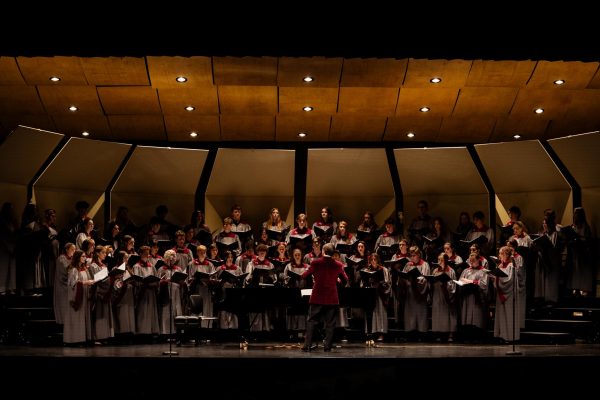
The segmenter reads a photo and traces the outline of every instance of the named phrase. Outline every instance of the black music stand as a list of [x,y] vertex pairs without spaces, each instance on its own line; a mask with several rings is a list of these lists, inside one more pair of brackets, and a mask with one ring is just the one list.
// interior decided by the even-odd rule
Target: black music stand
[[374,344],[371,333],[372,327],[372,317],[376,304],[377,288],[371,288],[345,287],[343,288],[338,288],[338,294],[340,307],[362,308],[365,312],[365,319],[367,326],[367,338],[366,342],[368,346],[372,346]]

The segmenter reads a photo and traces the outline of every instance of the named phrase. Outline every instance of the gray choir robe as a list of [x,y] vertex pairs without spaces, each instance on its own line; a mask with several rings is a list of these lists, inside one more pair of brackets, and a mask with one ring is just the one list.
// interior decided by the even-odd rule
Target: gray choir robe
[[123,274],[115,279],[113,286],[113,298],[115,314],[115,333],[122,334],[130,333],[132,334],[136,332],[134,287],[134,283],[127,283],[123,282]]
[[[428,332],[427,309],[427,297],[428,281],[422,276],[417,277],[416,292],[411,282],[404,280],[404,284],[406,289],[406,294],[404,312],[404,327],[407,332],[417,330],[420,332]],[[429,265],[425,260],[420,260],[420,264],[415,266],[412,262],[407,263],[402,272],[408,272],[414,268],[418,268],[422,275],[430,275],[430,269]]]
[[391,276],[390,272],[387,268],[383,268],[383,281],[381,282],[370,284],[361,280],[360,287],[370,287],[377,288],[377,293],[375,307],[373,311],[371,322],[371,332],[368,331],[368,325],[365,317],[365,333],[388,333],[388,318],[387,307],[382,298],[381,294],[384,294],[389,299],[391,292]]
[[[300,288],[301,289],[307,288],[307,283],[305,279],[301,279],[299,280],[290,278],[290,270],[301,275],[310,266],[304,263],[300,266],[290,263],[286,265],[283,273],[283,277],[286,287]],[[304,331],[306,328],[306,324],[307,314],[289,314],[289,309],[286,309],[286,324],[287,330],[293,331],[296,330]]]
[[[496,285],[496,303],[494,329],[494,336],[508,341],[519,340],[520,336],[520,316],[518,315],[519,305],[518,293],[514,286],[517,281],[514,267],[512,262],[505,266],[499,265],[499,268],[509,276],[502,278],[496,278],[495,287]],[[513,334],[513,320],[514,322],[514,337]]]
[[[84,285],[83,281],[91,280],[92,277],[87,269],[80,271],[76,268],[71,268],[68,274],[68,298],[69,306],[64,320],[63,339],[64,343],[78,343],[93,340],[92,320],[89,299],[91,292],[91,286]],[[75,302],[78,291],[81,291],[81,303],[76,311],[70,303]]]
[[[92,315],[92,322],[95,340],[100,340],[114,337],[114,322],[112,306],[112,292],[111,294],[112,287],[111,278],[109,277],[108,279],[95,283],[94,297],[92,300],[94,304],[94,307]],[[90,265],[89,270],[92,275],[97,273],[107,268],[105,264],[101,266],[94,262]]]
[[57,258],[54,283],[53,302],[55,318],[57,324],[64,324],[65,315],[69,306],[68,299],[68,268],[71,261],[65,255],[61,255]]
[[[209,261],[207,265],[202,265],[196,264],[196,259],[188,265],[188,274],[187,283],[190,288],[190,294],[200,295],[202,299],[202,316],[207,317],[214,317],[214,310],[213,297],[211,291],[211,289],[206,281],[195,281],[194,276],[195,272],[211,273],[215,272],[215,267]],[[206,320],[201,322],[201,328],[213,328],[213,320]]]
[[[218,312],[219,324],[219,329],[238,329],[239,325],[239,322],[236,314],[226,311],[222,310]],[[234,269],[227,270],[235,276],[239,276],[243,273],[241,268],[236,265]],[[224,281],[222,285],[222,289],[223,293],[227,288],[231,288],[235,287],[232,283]],[[220,277],[221,273],[219,271],[218,276]]]
[[242,273],[248,272],[247,271],[247,266],[254,256],[248,256],[244,254],[243,254],[236,258],[235,264],[241,269]]
[[166,335],[171,333],[175,334],[176,330],[174,324],[175,317],[183,315],[182,300],[181,302],[182,292],[179,284],[169,281],[175,271],[181,271],[180,267],[176,266],[172,269],[167,268],[164,266],[158,270],[158,275],[161,280],[160,285],[161,294],[160,309],[160,326],[161,334]]
[[[158,285],[157,283],[147,285],[141,284],[136,289],[136,297],[137,301],[136,312],[136,333],[141,334],[159,334],[160,330],[157,299]],[[152,275],[157,277],[157,271],[151,262],[149,266],[143,266],[140,262],[133,266],[134,274],[144,277]]]
[[525,326],[526,312],[526,269],[524,263],[524,259],[521,255],[517,255],[517,256],[513,258],[517,276],[517,288],[519,304],[519,307],[517,315],[520,317],[520,326],[523,327]]
[[[562,262],[562,256],[559,241],[559,230],[546,235],[553,245],[544,256],[544,249],[538,249],[538,255],[535,267],[534,297],[539,298],[543,298],[547,301],[558,302],[558,289],[559,285],[560,269]],[[561,227],[557,225],[557,230]]]
[[[250,331],[268,331],[272,330],[272,318],[269,311],[258,313],[249,313],[248,317],[250,325]],[[247,286],[252,282],[253,272],[255,268],[260,269],[274,269],[274,265],[269,262],[265,265],[255,265],[255,263],[259,261],[257,259],[249,262],[247,266],[247,271],[248,275],[245,282]],[[276,280],[276,274],[273,274],[274,279]],[[253,284],[258,284],[258,282],[254,282]],[[261,277],[262,280],[262,274]]]
[[488,276],[486,271],[481,266],[480,269],[475,269],[469,266],[462,273],[459,279],[478,280],[477,292],[466,293],[463,288],[460,289],[461,295],[461,301],[460,305],[461,313],[461,323],[463,326],[470,325],[485,329],[485,299],[487,298],[488,286]]
[[449,281],[445,283],[445,290],[441,281],[435,281],[432,287],[432,332],[455,332],[457,324],[456,308],[454,303],[456,291],[456,275],[454,270],[448,266],[444,271],[437,268],[431,274],[437,276],[442,274],[446,274],[450,277]]

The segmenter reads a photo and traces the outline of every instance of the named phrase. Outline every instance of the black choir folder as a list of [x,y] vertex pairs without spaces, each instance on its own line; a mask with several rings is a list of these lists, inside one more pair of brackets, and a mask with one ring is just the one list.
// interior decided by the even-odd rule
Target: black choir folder
[[360,272],[361,278],[363,281],[367,281],[371,280],[376,282],[380,282],[384,280],[384,278],[383,269],[373,270],[365,269],[361,269]]
[[237,275],[232,271],[239,271],[237,270],[230,270],[224,269],[226,270],[221,270],[221,273],[219,277],[226,282],[236,285],[241,284],[248,275],[248,273],[242,273],[238,275]]
[[333,234],[333,227],[331,226],[323,226],[323,227],[315,225],[314,228],[315,235],[318,237],[331,237]]
[[290,236],[290,247],[293,249],[297,247],[300,247],[306,249],[311,248],[312,242],[312,236],[309,234],[299,234],[296,236]]
[[290,260],[288,259],[284,260],[280,260],[276,258],[272,259],[270,259],[271,263],[273,264],[276,271],[281,272],[284,270],[286,265],[290,263]]
[[442,242],[442,238],[440,236],[432,237],[427,236],[423,236],[423,238],[425,241],[425,242],[430,244]]
[[[208,247],[212,242],[212,236],[210,232],[206,231],[207,230],[200,229],[196,235],[196,239],[202,244]],[[196,251],[193,252],[196,253]]]
[[388,266],[390,268],[397,268],[398,266],[402,268],[410,261],[409,258],[400,258],[402,259],[393,260],[389,260],[384,262],[384,265]]
[[500,268],[495,268],[491,270],[486,271],[488,272],[488,275],[492,275],[501,278],[508,277],[508,275]]
[[128,282],[132,281],[145,284],[155,283],[161,280],[160,279],[159,277],[154,275],[149,275],[145,277],[143,277],[140,275],[135,274],[131,274],[127,271],[126,271],[123,277],[123,282]]
[[415,279],[422,275],[420,271],[417,267],[413,267],[412,269],[406,272],[402,271],[400,272],[400,276],[406,279],[410,280]]
[[220,266],[225,264],[225,262],[224,260],[210,259],[206,259],[215,267],[220,267]]
[[302,273],[299,273],[294,271],[290,269],[288,269],[287,272],[287,276],[292,279],[299,280],[303,279],[302,278]]
[[347,257],[346,260],[345,260],[348,266],[348,267],[352,267],[354,268],[364,264],[366,264],[366,259],[361,258],[353,256],[349,257]]
[[[194,274],[194,279],[197,280],[209,279],[217,273],[220,271],[218,269],[210,273],[208,273],[200,271],[196,271]],[[186,276],[187,278],[187,273]]]
[[286,229],[284,229],[280,231],[269,229],[267,227],[266,231],[268,238],[271,240],[279,242],[283,242],[285,238],[286,234]]
[[236,250],[238,250],[238,243],[239,242],[235,241],[233,243],[227,244],[220,242],[215,242],[215,244],[216,244],[220,254],[223,255],[227,251],[231,251],[229,252],[235,253]]
[[179,271],[175,271],[171,277],[171,281],[175,283],[178,283],[184,280],[188,277],[188,274]]
[[437,275],[424,275],[427,280],[432,283],[438,281],[442,283],[445,283],[451,280],[450,276],[448,274],[444,273]]
[[345,244],[339,243],[334,247],[342,254],[346,254],[347,255],[352,253],[353,251],[353,245],[349,244]]
[[485,234],[471,240],[460,240],[461,245],[470,246],[473,244],[483,245],[483,244],[487,243],[488,240]]
[[132,267],[137,264],[140,260],[141,258],[139,255],[135,254],[131,255],[130,255],[127,261],[127,266],[128,264],[131,268]]

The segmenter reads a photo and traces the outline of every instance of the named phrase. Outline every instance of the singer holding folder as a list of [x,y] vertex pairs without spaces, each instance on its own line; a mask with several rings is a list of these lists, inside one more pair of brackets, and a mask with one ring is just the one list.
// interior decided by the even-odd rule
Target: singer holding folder
[[309,315],[305,337],[305,343],[301,350],[307,352],[311,350],[312,340],[315,327],[322,321],[325,323],[325,336],[324,351],[328,352],[331,351],[335,326],[336,312],[338,308],[339,302],[337,290],[337,284],[340,277],[345,283],[348,279],[343,269],[343,265],[332,258],[334,251],[334,246],[330,243],[323,245],[323,256],[311,262],[310,266],[302,275],[303,280],[312,274],[314,278],[314,284],[312,293],[309,302]]

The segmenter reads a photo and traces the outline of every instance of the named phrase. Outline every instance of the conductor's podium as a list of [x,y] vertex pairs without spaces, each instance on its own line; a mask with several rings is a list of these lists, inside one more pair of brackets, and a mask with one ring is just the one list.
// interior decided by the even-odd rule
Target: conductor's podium
[[176,331],[177,342],[177,346],[179,346],[183,343],[187,342],[193,338],[196,346],[203,340],[202,334],[203,332],[202,323],[204,321],[214,321],[218,319],[217,317],[208,317],[202,316],[203,303],[200,295],[190,295],[190,301],[191,311],[192,315],[186,316],[178,316],[174,319]]

